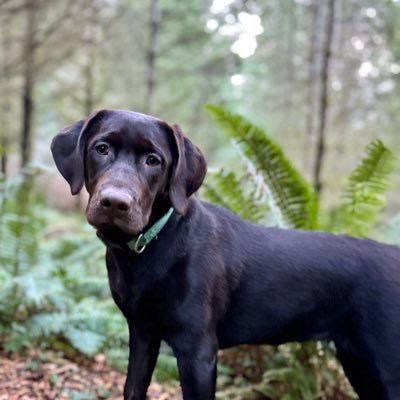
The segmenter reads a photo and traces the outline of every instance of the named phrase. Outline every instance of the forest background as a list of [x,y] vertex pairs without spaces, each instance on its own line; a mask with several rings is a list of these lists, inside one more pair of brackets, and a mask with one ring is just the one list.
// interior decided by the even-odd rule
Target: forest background
[[[72,198],[67,186],[55,169],[49,149],[50,140],[60,129],[99,108],[124,108],[152,114],[171,123],[179,123],[186,133],[206,153],[211,172],[221,169],[239,173],[238,158],[244,158],[228,135],[224,135],[204,106],[211,103],[242,115],[265,131],[283,150],[285,155],[315,190],[327,215],[341,203],[349,175],[359,164],[368,143],[380,139],[394,156],[400,148],[400,0],[207,0],[0,0],[0,283],[4,289],[0,295],[0,348],[5,357],[27,357],[41,365],[42,352],[55,351],[74,359],[84,356],[91,360],[104,353],[108,365],[123,369],[125,365],[126,327],[109,299],[102,256],[104,250],[80,216],[85,197]],[[283,392],[296,398],[338,398],[353,395],[337,382],[338,367],[329,364],[332,359],[329,348],[317,348],[320,359],[313,359],[305,346],[280,350],[245,351],[225,355],[221,396],[248,396],[224,391],[224,382],[236,387],[265,384],[265,389],[252,389],[268,398],[283,398]],[[389,189],[381,202],[380,215],[370,235],[397,244],[400,230],[400,177],[398,161],[391,174]],[[176,372],[166,348],[157,380],[170,382],[176,379]],[[83,395],[101,397],[98,393],[59,386],[50,382],[50,387],[71,397]],[[88,311],[93,304],[100,305],[93,316]],[[282,374],[264,375],[268,369]],[[87,273],[83,278],[80,273],[83,267]],[[89,263],[88,254],[96,254]]]

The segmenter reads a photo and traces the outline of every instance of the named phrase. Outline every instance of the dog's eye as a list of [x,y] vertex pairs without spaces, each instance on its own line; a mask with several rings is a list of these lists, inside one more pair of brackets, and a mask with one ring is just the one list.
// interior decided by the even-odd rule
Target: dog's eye
[[104,144],[100,144],[95,147],[96,151],[100,154],[103,155],[107,155],[109,153],[109,149],[108,145],[107,145],[103,143]]
[[157,156],[153,154],[147,157],[146,161],[145,161],[148,166],[158,166],[161,162],[160,158]]

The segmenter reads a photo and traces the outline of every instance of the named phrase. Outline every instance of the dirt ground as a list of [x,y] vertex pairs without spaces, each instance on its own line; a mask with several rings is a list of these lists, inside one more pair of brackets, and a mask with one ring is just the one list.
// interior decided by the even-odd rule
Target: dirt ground
[[[0,400],[92,400],[96,399],[121,400],[125,374],[114,370],[107,366],[103,355],[99,355],[91,362],[78,363],[58,357],[54,354],[44,356],[32,355],[24,357],[14,357],[10,358],[0,352]],[[178,388],[167,388],[152,382],[148,392],[149,400],[176,400],[181,399]]]

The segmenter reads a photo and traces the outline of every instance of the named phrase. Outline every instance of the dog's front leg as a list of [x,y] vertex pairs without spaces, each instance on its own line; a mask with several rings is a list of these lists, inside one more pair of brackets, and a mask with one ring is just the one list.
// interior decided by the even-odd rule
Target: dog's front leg
[[124,389],[124,400],[145,400],[148,386],[149,386],[158,355],[161,339],[153,330],[143,328],[139,329],[132,323],[128,321],[129,329],[129,360],[128,371]]
[[199,349],[192,351],[176,352],[179,372],[183,395],[183,400],[212,400],[215,398],[216,378],[217,349],[213,346],[202,344]]

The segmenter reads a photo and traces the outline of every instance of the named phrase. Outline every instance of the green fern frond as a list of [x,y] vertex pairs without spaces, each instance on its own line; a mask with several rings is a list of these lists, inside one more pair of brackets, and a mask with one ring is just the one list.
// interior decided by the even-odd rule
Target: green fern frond
[[32,204],[36,204],[35,200],[34,185],[35,179],[39,172],[39,169],[27,168],[21,174],[7,180],[1,181],[0,194],[0,265],[13,269],[15,274],[28,269],[32,263],[36,262],[38,255],[38,246],[37,239],[38,233],[43,227],[43,219],[36,213]]
[[64,331],[68,321],[68,317],[67,313],[63,312],[44,312],[33,316],[27,321],[26,325],[28,328],[29,336],[32,338],[48,337],[52,335],[60,335]]
[[386,199],[385,194],[389,186],[389,177],[394,169],[394,156],[387,147],[379,140],[375,140],[368,145],[366,149],[366,155],[362,160],[360,164],[352,173],[349,178],[348,186],[345,191],[345,199],[342,205],[338,207],[334,213],[332,228],[333,232],[345,233],[357,236],[367,236],[378,219],[379,213],[386,204]]
[[161,383],[166,382],[177,381],[179,380],[179,376],[176,359],[174,356],[167,354],[162,354],[162,353],[158,356],[156,367],[154,373],[154,377],[156,381]]
[[315,229],[317,225],[317,198],[311,186],[303,179],[301,175],[285,156],[280,146],[268,137],[264,131],[240,115],[232,113],[216,105],[209,105],[205,107],[221,128],[232,138],[236,141],[245,154],[254,164],[259,172],[264,176],[264,179],[288,223],[298,228]]
[[204,196],[210,201],[220,205],[231,210],[239,215],[243,218],[253,222],[261,222],[265,217],[268,211],[268,206],[256,203],[252,194],[253,193],[249,193],[249,189],[244,187],[241,181],[236,177],[234,173],[221,170],[217,172],[209,174],[205,188]]
[[68,339],[73,346],[84,354],[91,356],[100,351],[102,347],[106,340],[106,337],[96,332],[84,329],[79,329],[72,327],[67,327],[64,333],[66,338]]

